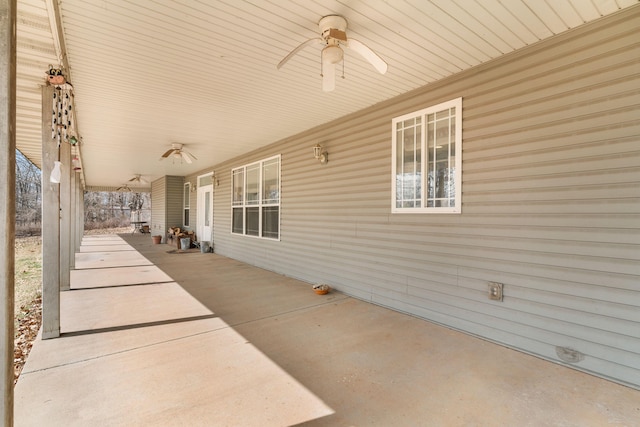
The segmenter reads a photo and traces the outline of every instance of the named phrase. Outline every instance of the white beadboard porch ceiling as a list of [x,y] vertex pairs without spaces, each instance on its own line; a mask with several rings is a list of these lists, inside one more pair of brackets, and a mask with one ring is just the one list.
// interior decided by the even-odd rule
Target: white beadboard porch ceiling
[[[78,130],[82,138],[82,155],[85,183],[89,186],[118,187],[138,173],[148,182],[165,175],[185,175],[428,84],[605,16],[638,4],[636,0],[238,0],[58,0],[72,81],[75,91]],[[49,64],[58,64],[49,20],[52,0],[18,0],[18,148],[40,165],[40,109],[39,88]],[[318,19],[329,14],[342,14],[348,21],[348,36],[364,42],[390,65],[384,76],[353,52],[345,52],[345,79],[337,79],[335,92],[323,93],[320,83],[320,46],[307,47],[278,71],[275,66],[289,52],[306,39],[318,37]],[[170,159],[158,160],[172,143],[182,143],[199,159],[190,165]]]

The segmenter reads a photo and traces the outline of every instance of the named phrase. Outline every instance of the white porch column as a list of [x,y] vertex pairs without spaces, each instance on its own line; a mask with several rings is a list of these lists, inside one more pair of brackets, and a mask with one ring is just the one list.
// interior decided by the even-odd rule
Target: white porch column
[[60,202],[60,277],[60,290],[64,291],[70,289],[70,283],[71,231],[71,176],[73,172],[71,164],[71,146],[66,142],[62,142],[59,149],[60,160],[62,164],[62,173],[59,186]]
[[76,252],[80,252],[80,247],[82,242],[84,231],[85,210],[84,209],[84,191],[82,187],[82,182],[79,175],[76,175],[78,184],[77,187],[78,196],[77,194],[78,217],[76,241]]
[[75,269],[75,253],[77,252],[76,245],[76,240],[78,215],[77,202],[77,190],[78,180],[77,175],[73,169],[72,165],[69,166],[70,174],[70,233],[69,238],[70,252],[69,267],[71,270]]
[[13,407],[14,397],[13,390],[14,314],[15,225],[15,152],[16,100],[15,96],[16,84],[16,0],[0,0],[0,151],[0,216],[3,223],[5,236],[0,247],[0,317],[2,324],[0,334],[0,349],[2,362],[1,379],[2,400],[0,404],[0,414],[2,425],[10,427],[13,425]]
[[51,127],[52,123],[51,114],[53,107],[53,86],[44,85],[42,89],[42,167],[41,175],[42,179],[42,339],[58,338],[60,334],[60,215],[59,184],[51,183],[50,176],[54,166],[54,161],[58,160],[59,153],[57,142],[52,139]]

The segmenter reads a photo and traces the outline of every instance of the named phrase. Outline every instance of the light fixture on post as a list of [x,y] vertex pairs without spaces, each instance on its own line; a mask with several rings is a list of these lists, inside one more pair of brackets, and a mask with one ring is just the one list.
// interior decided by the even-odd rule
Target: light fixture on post
[[328,162],[328,152],[324,150],[324,149],[320,144],[316,144],[313,148],[314,152],[314,158],[320,160],[320,164],[324,164]]

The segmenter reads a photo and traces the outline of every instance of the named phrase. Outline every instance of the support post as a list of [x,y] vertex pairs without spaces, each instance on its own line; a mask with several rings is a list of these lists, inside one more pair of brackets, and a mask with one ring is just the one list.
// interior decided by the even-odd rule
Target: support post
[[60,246],[59,250],[60,258],[60,290],[65,291],[70,289],[70,267],[71,247],[70,243],[71,225],[71,174],[73,173],[71,165],[71,146],[66,142],[62,142],[59,148],[60,161],[62,164],[62,172],[59,186],[60,202]]
[[16,86],[16,0],[0,0],[0,167],[0,216],[3,223],[5,236],[0,247],[0,348],[2,363],[0,378],[2,394],[0,406],[0,414],[2,425],[11,427],[13,423],[13,410],[14,394],[13,390],[14,326],[15,220],[15,167]]
[[77,186],[78,184],[77,175],[73,169],[72,165],[69,166],[70,171],[70,226],[69,245],[70,253],[69,266],[70,270],[75,270],[75,253],[77,252],[76,245],[77,222],[78,218],[77,201]]
[[53,109],[53,86],[44,85],[42,89],[42,168],[41,172],[42,182],[42,328],[42,338],[47,339],[60,337],[60,215],[59,184],[51,183],[50,178],[54,165],[54,161],[58,160],[59,153],[57,142],[52,139],[51,128],[52,124],[51,113]]
[[77,198],[78,208],[78,222],[77,227],[78,227],[76,244],[77,252],[80,252],[80,247],[82,242],[84,231],[85,212],[84,207],[84,191],[82,187],[82,181],[78,175],[78,184],[77,188],[78,194]]

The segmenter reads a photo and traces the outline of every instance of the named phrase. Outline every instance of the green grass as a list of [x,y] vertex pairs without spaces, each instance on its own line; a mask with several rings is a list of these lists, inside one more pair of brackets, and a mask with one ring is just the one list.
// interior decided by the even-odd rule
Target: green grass
[[27,314],[22,308],[29,308],[34,300],[40,296],[42,284],[42,268],[41,237],[32,237],[17,238],[15,242],[15,292],[14,297],[15,301],[14,308],[15,327],[17,328],[17,321]]

